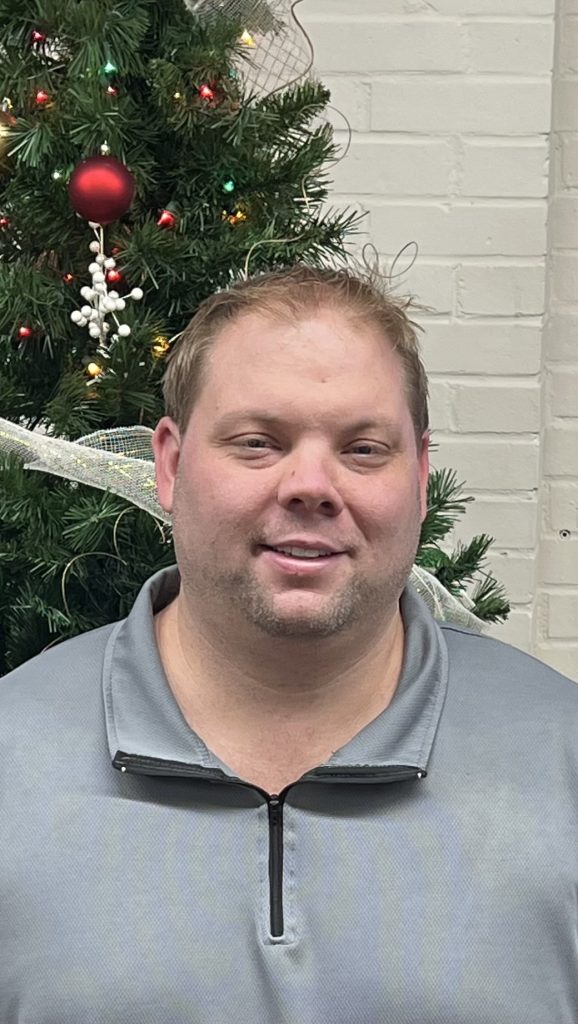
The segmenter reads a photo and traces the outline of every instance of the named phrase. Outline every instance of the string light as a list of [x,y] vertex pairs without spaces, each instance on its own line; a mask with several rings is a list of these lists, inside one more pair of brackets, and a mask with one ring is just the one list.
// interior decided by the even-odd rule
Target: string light
[[4,216],[0,217],[0,228],[8,228],[10,225],[10,221],[8,217],[7,216]]
[[231,193],[235,190],[236,186],[234,179],[228,179],[223,185],[223,190],[227,193]]
[[102,70],[107,75],[111,75],[117,73],[118,69],[116,65],[109,60],[104,66]]
[[118,89],[117,89],[111,85],[109,85],[106,90],[108,95],[111,96],[117,96],[118,94]]
[[86,367],[86,371],[92,378],[97,377],[101,375],[104,371],[102,367],[98,364],[94,362],[90,362]]
[[256,44],[252,36],[248,30],[245,30],[241,37],[241,42],[250,47],[254,48]]
[[38,44],[46,41],[46,36],[41,32],[37,30],[33,30],[31,34],[32,42]]
[[199,89],[199,93],[201,97],[205,100],[210,101],[215,98],[215,94],[212,88],[207,84],[203,84]]
[[157,226],[167,228],[171,228],[175,226],[176,222],[176,218],[174,214],[165,208],[162,212],[157,222]]
[[68,285],[74,282],[75,278],[73,274],[69,273],[67,273],[63,275],[62,279],[64,283]]
[[36,94],[36,103],[41,106],[46,104],[50,99],[50,95],[43,90],[39,90]]
[[163,357],[170,347],[169,340],[165,336],[159,335],[154,339],[154,343],[152,347],[152,352],[155,358],[159,359]]
[[27,339],[31,337],[33,332],[29,326],[23,325],[19,329],[18,334],[21,339]]

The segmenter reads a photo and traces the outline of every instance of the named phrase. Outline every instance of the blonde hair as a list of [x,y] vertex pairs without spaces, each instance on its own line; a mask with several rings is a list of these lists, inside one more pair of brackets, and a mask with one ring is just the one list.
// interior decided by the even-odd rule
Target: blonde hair
[[377,328],[402,363],[407,400],[414,427],[417,450],[421,449],[421,439],[429,427],[427,376],[421,360],[417,332],[422,329],[407,316],[407,309],[414,304],[410,299],[398,299],[385,294],[369,275],[361,276],[350,271],[313,268],[305,265],[297,265],[289,269],[275,270],[238,282],[204,300],[169,355],[163,381],[163,391],[166,415],[171,416],[183,435],[207,376],[210,352],[219,333],[226,325],[249,313],[257,313],[265,318],[298,320],[306,314],[324,307],[336,308],[353,321]]

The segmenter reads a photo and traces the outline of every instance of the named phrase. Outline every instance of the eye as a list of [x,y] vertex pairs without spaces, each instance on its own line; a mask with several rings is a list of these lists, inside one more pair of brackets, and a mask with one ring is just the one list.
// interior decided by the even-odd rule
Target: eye
[[[380,455],[382,456],[387,454],[385,450],[380,444],[374,444],[370,441],[358,441],[358,443],[353,445],[353,450],[356,454],[365,456],[370,455]],[[365,449],[365,451],[360,451],[361,449]]]
[[[243,439],[238,443],[242,446],[249,446],[251,442],[255,442],[258,444],[265,444],[269,443],[266,438],[256,437],[251,437]],[[250,446],[254,448],[257,447],[253,444]]]

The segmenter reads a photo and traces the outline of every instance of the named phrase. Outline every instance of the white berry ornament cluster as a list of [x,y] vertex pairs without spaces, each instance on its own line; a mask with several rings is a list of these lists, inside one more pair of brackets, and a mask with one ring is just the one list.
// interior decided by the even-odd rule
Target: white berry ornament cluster
[[[144,294],[141,288],[136,287],[123,299],[116,290],[108,290],[107,276],[116,270],[116,262],[113,257],[107,257],[104,251],[104,233],[101,225],[91,222],[90,226],[95,232],[96,240],[90,243],[89,248],[94,257],[88,269],[92,277],[92,287],[86,286],[81,289],[80,293],[86,304],[71,313],[71,320],[80,327],[87,327],[91,338],[99,342],[98,353],[107,358],[112,345],[118,339],[130,336],[132,330],[128,324],[120,322],[116,314],[124,311],[127,299],[142,300]],[[115,322],[116,329],[106,320],[110,315]]]

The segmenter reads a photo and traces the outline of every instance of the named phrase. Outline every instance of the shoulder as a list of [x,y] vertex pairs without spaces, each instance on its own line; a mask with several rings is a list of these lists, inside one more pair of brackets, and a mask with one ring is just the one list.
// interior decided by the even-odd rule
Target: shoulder
[[32,716],[46,713],[48,709],[58,707],[64,716],[66,709],[73,704],[80,707],[82,695],[95,693],[99,698],[103,664],[109,639],[120,623],[113,623],[85,633],[60,643],[27,661],[0,679],[0,721],[6,724],[11,716]]
[[492,636],[476,633],[448,622],[439,624],[448,649],[450,679],[465,690],[471,686],[480,687],[494,699],[500,696],[515,701],[526,701],[530,698],[536,705],[568,711],[573,716],[578,716],[578,684],[536,658]]

